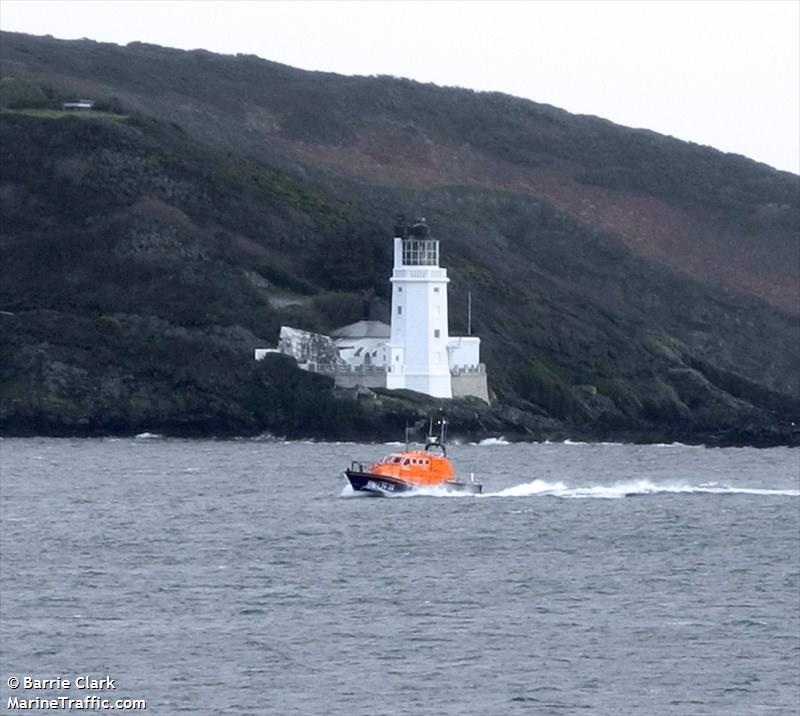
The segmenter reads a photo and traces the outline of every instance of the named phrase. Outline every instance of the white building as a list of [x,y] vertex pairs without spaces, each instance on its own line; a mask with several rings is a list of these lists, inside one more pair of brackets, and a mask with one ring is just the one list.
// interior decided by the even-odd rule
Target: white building
[[[423,219],[410,226],[398,226],[395,231],[391,305],[391,325],[376,321],[359,321],[331,332],[340,360],[332,362],[329,355],[316,359],[307,352],[323,346],[318,337],[291,329],[282,328],[280,351],[294,355],[303,368],[332,373],[338,385],[350,387],[357,385],[411,390],[440,398],[475,396],[489,403],[485,366],[480,361],[480,337],[450,337],[448,326],[447,270],[439,266],[439,241],[432,238]],[[266,351],[257,349],[256,358],[262,358]]]
[[85,111],[93,109],[94,105],[94,101],[89,99],[80,99],[76,100],[66,101],[62,103],[62,110]]
[[385,369],[389,362],[388,349],[390,334],[390,326],[384,322],[363,320],[334,330],[331,334],[341,357],[347,364],[353,367],[367,367],[371,366]]

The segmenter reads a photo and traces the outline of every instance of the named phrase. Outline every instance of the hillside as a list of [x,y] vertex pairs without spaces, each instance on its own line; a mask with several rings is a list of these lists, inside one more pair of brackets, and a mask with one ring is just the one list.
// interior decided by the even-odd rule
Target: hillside
[[[0,429],[6,432],[84,433],[159,430],[195,434],[275,433],[331,436],[389,433],[406,414],[420,415],[431,408],[425,401],[384,397],[370,405],[332,396],[327,380],[299,373],[281,361],[254,367],[251,348],[274,343],[281,322],[321,331],[361,317],[386,318],[392,221],[397,212],[425,215],[442,245],[442,261],[451,273],[451,330],[464,331],[467,289],[473,291],[475,332],[481,336],[497,405],[488,412],[461,405],[465,432],[514,431],[530,436],[571,435],[766,443],[795,441],[792,422],[800,422],[800,270],[798,177],[738,157],[511,97],[382,78],[359,78],[304,72],[251,57],[232,57],[134,44],[127,47],[3,33],[0,37],[0,210],[0,311]],[[79,116],[58,112],[61,99],[91,96],[99,110]]]

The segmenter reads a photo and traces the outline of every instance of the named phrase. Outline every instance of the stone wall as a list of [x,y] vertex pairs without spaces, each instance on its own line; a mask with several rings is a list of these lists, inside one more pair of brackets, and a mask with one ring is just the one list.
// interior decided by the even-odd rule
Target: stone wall
[[488,391],[487,376],[485,372],[463,372],[451,375],[453,398],[473,396],[479,398],[488,404],[490,403]]
[[386,388],[386,372],[377,370],[370,372],[362,372],[358,371],[348,372],[338,372],[330,376],[334,378],[336,387],[347,388],[352,388],[362,386],[369,388]]

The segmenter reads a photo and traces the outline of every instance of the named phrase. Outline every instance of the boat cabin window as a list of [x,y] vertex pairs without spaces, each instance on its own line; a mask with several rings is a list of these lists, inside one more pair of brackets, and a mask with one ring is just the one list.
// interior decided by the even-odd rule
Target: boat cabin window
[[409,460],[410,459],[406,458],[403,463],[404,465],[408,465],[409,464]]

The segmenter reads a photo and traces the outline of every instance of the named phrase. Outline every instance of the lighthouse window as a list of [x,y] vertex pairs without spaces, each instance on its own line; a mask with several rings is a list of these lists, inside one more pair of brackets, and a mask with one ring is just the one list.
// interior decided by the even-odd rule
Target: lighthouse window
[[403,287],[398,287],[398,292],[402,292],[403,291]]
[[397,315],[402,315],[402,306],[398,306],[397,309]]
[[435,240],[405,239],[402,244],[402,264],[406,266],[419,265],[427,265],[434,266],[438,265],[438,242]]
[[439,338],[440,336],[440,329],[435,329],[434,332],[434,336],[435,338]]
[[433,290],[435,293],[439,293],[439,287],[434,287]]

